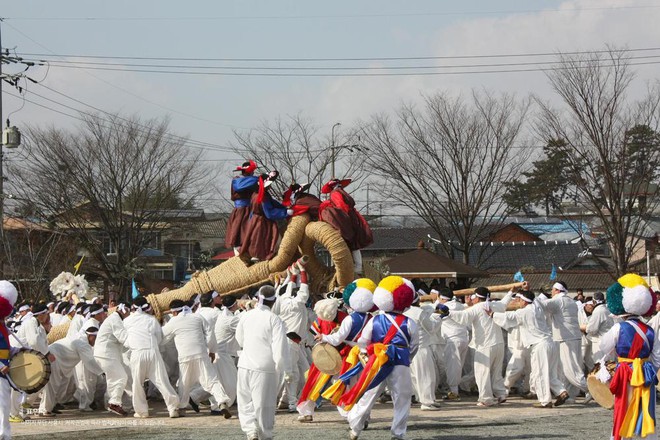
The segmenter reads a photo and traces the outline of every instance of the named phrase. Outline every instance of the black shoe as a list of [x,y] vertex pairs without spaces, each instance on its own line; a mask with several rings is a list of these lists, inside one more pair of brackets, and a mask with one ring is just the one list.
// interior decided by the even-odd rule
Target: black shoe
[[54,406],[54,410],[56,410],[60,411],[64,409],[64,406],[63,405],[58,403]]
[[191,407],[195,413],[199,413],[200,411],[199,406],[198,404],[194,402],[192,398],[190,398],[189,401],[189,403]]

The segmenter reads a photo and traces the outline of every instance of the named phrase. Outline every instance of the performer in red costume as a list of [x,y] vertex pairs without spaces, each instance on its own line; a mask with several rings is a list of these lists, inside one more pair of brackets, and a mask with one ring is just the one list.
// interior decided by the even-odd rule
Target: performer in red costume
[[9,360],[12,355],[20,349],[10,347],[9,331],[5,324],[5,319],[11,314],[14,305],[17,299],[17,290],[9,281],[3,280],[0,283],[0,439],[11,439],[10,421],[9,423],[11,404],[11,388],[8,377],[9,371]]
[[373,238],[371,230],[365,219],[362,216],[355,208],[355,201],[343,188],[351,183],[351,179],[332,179],[324,185],[321,190],[321,194],[329,194],[328,200],[322,202],[319,211],[319,216],[320,220],[327,222],[340,232],[353,254],[355,269],[356,273],[362,273],[362,259],[359,250],[373,243]]
[[618,356],[616,369],[610,383],[610,390],[615,397],[612,439],[616,440],[638,438],[657,439],[655,415],[657,373],[660,362],[660,347],[656,343],[656,336],[653,329],[642,321],[641,316],[648,316],[655,310],[656,296],[643,278],[635,274],[628,274],[623,276],[607,290],[607,306],[613,315],[619,315],[624,321],[615,324],[601,339],[600,350],[604,355],[599,372],[605,373],[603,377],[597,373],[598,378],[608,380],[610,376],[603,364],[608,354],[614,353]]
[[[308,371],[307,379],[303,388],[297,405],[297,409],[300,415],[298,419],[301,422],[312,422],[315,404],[331,377],[330,375],[323,373],[312,363]],[[333,298],[327,298],[316,303],[314,310],[318,317],[312,326],[312,331],[317,335],[330,335],[348,314],[339,310],[339,301]]]
[[251,196],[258,188],[258,176],[253,175],[257,165],[253,160],[245,162],[234,170],[236,172],[240,171],[241,175],[233,178],[231,185],[231,199],[234,203],[234,207],[227,222],[225,243],[225,247],[234,249],[234,252],[237,256],[246,230],[250,212],[249,208]]
[[319,198],[307,192],[312,184],[306,183],[302,185],[296,183],[292,183],[283,196],[283,205],[293,210],[293,216],[305,214],[309,214],[311,221],[318,221],[319,217],[319,209],[322,202]]

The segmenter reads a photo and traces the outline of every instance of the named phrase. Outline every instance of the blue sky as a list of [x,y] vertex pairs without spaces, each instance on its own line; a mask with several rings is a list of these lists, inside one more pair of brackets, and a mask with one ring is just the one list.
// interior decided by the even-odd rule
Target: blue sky
[[[71,60],[60,55],[86,55],[132,57],[217,58],[352,58],[481,55],[602,49],[606,43],[634,48],[660,47],[660,6],[649,0],[493,1],[290,1],[88,1],[7,1],[0,2],[3,48],[16,48],[17,52],[49,54],[51,60]],[[473,87],[515,93],[523,98],[532,92],[551,100],[552,96],[542,72],[425,76],[369,77],[279,77],[160,74],[141,72],[72,69],[52,66],[33,68],[28,73],[42,85],[28,84],[26,98],[63,112],[74,113],[56,103],[84,110],[90,109],[53,92],[53,90],[106,111],[152,117],[171,116],[173,129],[179,134],[217,146],[206,153],[221,166],[234,165],[237,156],[222,149],[232,141],[232,129],[248,129],[267,119],[300,113],[313,120],[323,134],[337,121],[347,126],[374,113],[391,111],[402,102],[417,102],[422,95],[442,91],[467,94]],[[78,121],[8,95],[17,93],[4,84],[3,115],[11,114],[12,123],[69,126]],[[377,67],[388,64],[384,61],[274,62],[254,63],[243,61],[223,64],[235,66]],[[649,81],[657,80],[660,65],[639,66],[635,91],[641,91]],[[467,61],[456,60],[405,61],[416,65],[459,64]],[[171,61],[167,64],[187,64],[183,61]],[[133,63],[152,63],[141,59]]]

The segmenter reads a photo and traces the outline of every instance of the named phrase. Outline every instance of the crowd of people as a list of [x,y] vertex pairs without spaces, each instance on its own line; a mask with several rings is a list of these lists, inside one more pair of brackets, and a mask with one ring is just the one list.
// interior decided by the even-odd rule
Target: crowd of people
[[[526,283],[495,301],[486,287],[478,287],[471,296],[456,297],[450,288],[387,276],[378,286],[369,279],[358,279],[337,295],[313,302],[305,266],[298,262],[287,269],[287,277],[274,285],[264,285],[250,297],[239,300],[212,292],[194,296],[189,301],[173,300],[161,324],[144,296],[108,307],[97,298],[72,304],[66,301],[18,305],[7,319],[9,341],[12,349],[29,348],[42,352],[52,362],[50,379],[41,393],[27,394],[12,389],[6,413],[12,423],[22,421],[27,408],[38,405],[38,417],[53,418],[69,402],[76,401],[80,411],[108,410],[120,416],[150,417],[147,398],[162,398],[171,417],[181,417],[188,411],[200,412],[200,403],[208,401],[209,413],[230,419],[237,410],[241,426],[249,439],[272,439],[277,408],[299,413],[300,423],[313,422],[314,411],[323,400],[335,405],[350,427],[350,438],[355,439],[368,427],[370,411],[376,401],[393,401],[392,438],[404,438],[411,402],[419,401],[422,412],[439,410],[442,400],[450,402],[477,391],[477,406],[486,408],[505,403],[511,392],[535,400],[534,407],[549,408],[576,400],[585,404],[592,401],[584,379],[594,365],[623,358],[611,330],[627,322],[627,313],[611,313],[603,293],[595,293],[592,298],[571,297],[565,284],[557,281],[549,293],[534,294]],[[310,349],[320,342],[336,347],[343,359],[342,371],[333,377],[316,369]],[[646,321],[638,320],[641,331],[649,334],[645,356],[658,366],[657,346],[652,345],[660,322],[660,313]],[[51,327],[68,321],[70,330],[64,338],[50,344],[46,338]],[[436,302],[420,302],[430,295]]]
[[[186,411],[201,412],[202,403],[208,401],[209,414],[231,419],[236,412],[248,440],[272,439],[277,409],[298,413],[299,423],[313,423],[315,410],[324,402],[334,405],[349,427],[349,439],[356,440],[368,426],[374,403],[392,401],[391,439],[404,439],[412,402],[419,402],[421,411],[436,411],[446,402],[457,401],[467,394],[477,393],[476,406],[485,409],[504,404],[512,393],[534,400],[533,406],[543,410],[578,401],[587,404],[592,400],[585,377],[597,366],[615,363],[613,378],[603,374],[610,370],[600,367],[599,381],[610,382],[615,401],[613,439],[655,436],[655,374],[660,363],[660,344],[655,344],[660,314],[648,320],[640,318],[655,311],[657,299],[643,279],[627,274],[606,291],[586,299],[580,290],[571,295],[565,282],[555,282],[547,294],[524,282],[497,300],[486,287],[478,287],[468,296],[458,296],[442,280],[429,283],[389,275],[378,282],[360,277],[338,292],[310,292],[311,283],[302,258],[287,268],[285,279],[275,278],[240,299],[213,291],[171,301],[165,315],[157,317],[146,296],[107,304],[98,299],[14,305],[18,297],[14,285],[0,280],[0,316],[7,323],[0,326],[0,376],[9,374],[8,360],[20,349],[36,350],[51,362],[50,379],[40,392],[29,394],[10,387],[7,380],[0,380],[0,438],[10,438],[9,422],[23,422],[27,409],[38,405],[37,417],[55,418],[65,405],[75,401],[80,411],[107,410],[119,416],[150,417],[148,398],[162,398],[172,419],[186,415]],[[255,176],[256,164],[250,160],[235,170],[241,173],[232,180],[231,191],[234,209],[228,221],[226,243],[246,265],[269,259],[277,252],[278,221],[302,214],[328,223],[340,233],[353,255],[356,273],[361,271],[360,249],[372,242],[371,231],[344,189],[351,181],[332,178],[320,191],[329,196],[324,202],[309,193],[310,184],[291,184],[279,203],[269,191],[279,174],[275,171]],[[48,344],[49,330],[68,324],[67,335]]]

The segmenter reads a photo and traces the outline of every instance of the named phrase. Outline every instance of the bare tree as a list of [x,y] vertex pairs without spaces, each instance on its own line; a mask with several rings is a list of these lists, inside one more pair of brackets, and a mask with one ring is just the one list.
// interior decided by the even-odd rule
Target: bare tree
[[[276,186],[281,193],[293,180],[299,183],[310,182],[317,193],[323,184],[332,177],[330,169],[333,160],[332,139],[320,136],[318,128],[298,114],[285,119],[279,118],[272,123],[263,122],[260,126],[246,132],[235,131],[234,152],[246,158],[256,160],[262,171],[277,170],[281,173]],[[363,169],[357,160],[360,145],[353,143],[357,138],[337,136],[334,140],[336,147],[334,156],[338,177],[346,176],[359,181],[364,175]]]
[[502,198],[505,191],[505,183],[517,176],[529,153],[518,143],[529,106],[528,102],[517,102],[512,96],[504,95],[496,97],[486,93],[473,92],[470,98],[452,97],[447,94],[438,94],[426,97],[423,108],[405,105],[399,109],[394,120],[384,115],[374,116],[368,123],[362,124],[361,134],[368,151],[363,157],[366,166],[386,184],[377,185],[383,198],[397,202],[413,211],[435,230],[446,253],[452,257],[458,251],[464,263],[479,263],[480,255],[476,257],[477,261],[471,261],[471,251],[476,241],[483,240],[494,225],[502,225],[508,209]]
[[172,135],[168,130],[168,120],[151,120],[143,121],[136,117],[84,115],[84,121],[77,132],[70,132],[54,128],[31,127],[27,133],[25,146],[29,153],[29,160],[14,165],[9,171],[16,176],[13,191],[23,198],[33,201],[52,221],[77,239],[96,265],[93,270],[111,283],[124,287],[137,270],[135,260],[145,247],[157,247],[159,233],[168,226],[165,219],[165,210],[192,207],[196,197],[203,197],[207,182],[215,176],[199,161],[201,153],[190,151],[185,145],[185,139]]
[[73,266],[76,255],[75,245],[63,240],[64,234],[60,231],[53,230],[44,224],[37,223],[26,218],[4,216],[3,248],[4,253],[3,270],[4,275],[16,283],[23,299],[28,298],[37,301],[49,297],[48,286],[52,278],[52,272],[61,271],[63,263]]
[[641,233],[647,219],[658,206],[658,165],[660,158],[660,147],[656,144],[645,145],[640,133],[657,131],[660,105],[660,95],[657,88],[651,88],[642,100],[635,102],[628,99],[627,92],[634,78],[626,51],[611,49],[605,53],[559,55],[562,68],[550,71],[547,75],[554,90],[561,99],[561,108],[555,108],[537,98],[540,109],[538,132],[545,139],[563,139],[563,152],[568,155],[567,165],[570,177],[578,192],[578,202],[598,219],[611,248],[617,277],[626,272],[636,249],[640,246]]

